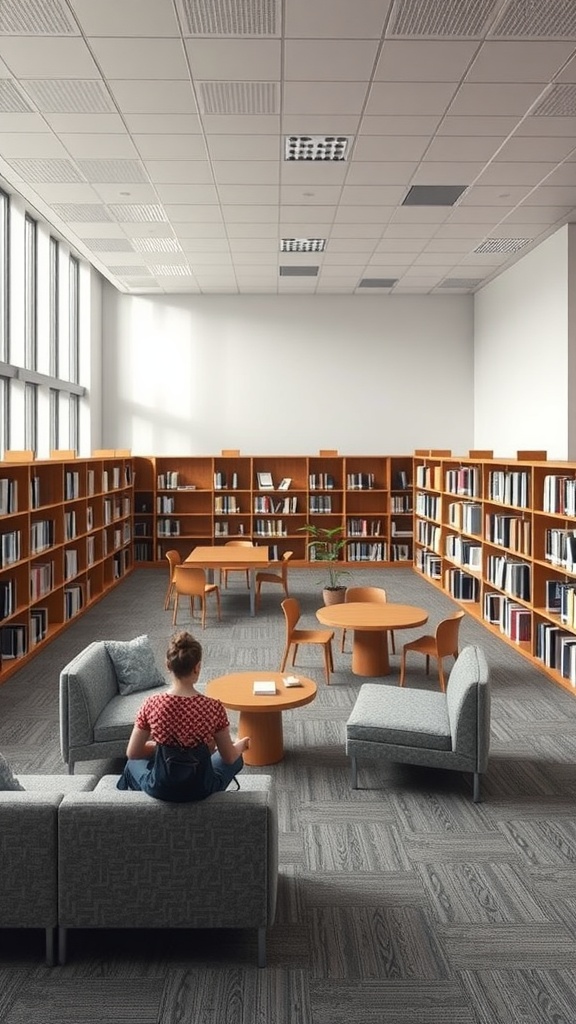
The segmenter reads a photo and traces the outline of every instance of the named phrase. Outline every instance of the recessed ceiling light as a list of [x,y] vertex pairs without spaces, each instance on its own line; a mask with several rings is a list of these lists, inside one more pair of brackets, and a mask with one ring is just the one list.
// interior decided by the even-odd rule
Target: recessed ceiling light
[[291,135],[285,137],[285,148],[284,157],[286,161],[344,161],[347,157],[350,139],[345,136],[303,136]]
[[319,268],[318,266],[306,265],[296,266],[280,265],[279,270],[279,275],[287,277],[288,276],[294,277],[301,276],[305,276],[310,277],[318,275]]
[[280,251],[285,252],[323,252],[326,244],[326,239],[310,239],[306,238],[294,239],[286,238],[281,240]]

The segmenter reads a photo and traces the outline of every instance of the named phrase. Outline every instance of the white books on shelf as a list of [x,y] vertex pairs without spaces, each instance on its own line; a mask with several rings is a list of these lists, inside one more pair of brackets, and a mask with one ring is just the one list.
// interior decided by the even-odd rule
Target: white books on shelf
[[253,686],[253,691],[254,695],[276,695],[276,685],[274,681],[254,681]]

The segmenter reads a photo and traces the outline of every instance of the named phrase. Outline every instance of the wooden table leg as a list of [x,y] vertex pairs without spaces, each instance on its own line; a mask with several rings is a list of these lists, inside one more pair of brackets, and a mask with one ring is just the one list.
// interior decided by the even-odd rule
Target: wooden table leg
[[364,676],[378,677],[390,674],[390,667],[388,653],[388,642],[387,631],[371,630],[355,630],[354,635],[352,657],[352,669],[353,673]]
[[241,711],[239,716],[238,737],[250,736],[250,747],[243,755],[245,765],[260,766],[277,763],[282,760],[284,755],[283,736],[282,712],[272,710],[265,712],[259,712]]

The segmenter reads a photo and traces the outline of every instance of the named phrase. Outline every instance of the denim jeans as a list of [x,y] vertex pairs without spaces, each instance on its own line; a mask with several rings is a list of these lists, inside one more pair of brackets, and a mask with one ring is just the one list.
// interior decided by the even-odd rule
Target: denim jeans
[[[212,766],[214,774],[212,793],[226,790],[233,778],[242,770],[244,763],[241,755],[231,764],[225,763],[217,750],[211,757]],[[126,764],[123,775],[119,781],[123,785],[117,784],[117,788],[127,789],[142,790],[144,782],[149,776],[152,762],[148,759],[129,759]]]

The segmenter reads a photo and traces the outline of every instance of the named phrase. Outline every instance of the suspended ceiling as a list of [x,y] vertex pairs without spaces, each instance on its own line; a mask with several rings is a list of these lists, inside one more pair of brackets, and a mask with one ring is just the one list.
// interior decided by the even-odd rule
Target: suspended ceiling
[[293,293],[384,294],[474,292],[561,226],[576,219],[576,0],[2,0],[0,7],[0,173],[9,191],[16,191],[116,287],[130,293]]

